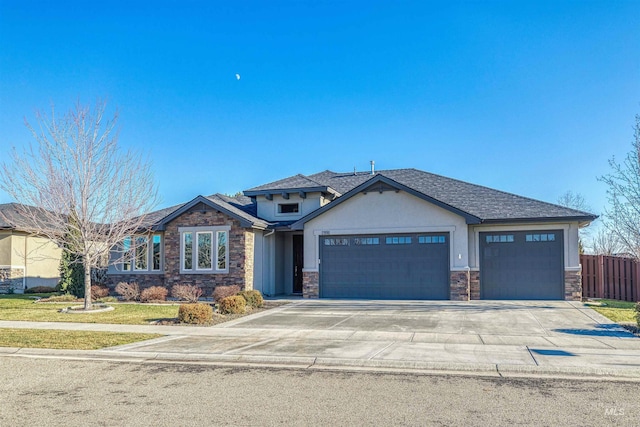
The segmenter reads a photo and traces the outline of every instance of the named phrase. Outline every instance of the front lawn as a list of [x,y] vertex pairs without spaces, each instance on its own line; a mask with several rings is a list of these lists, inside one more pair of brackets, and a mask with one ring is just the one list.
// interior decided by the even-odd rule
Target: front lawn
[[88,331],[74,331],[52,330],[0,328],[0,347],[37,348],[62,349],[93,350],[126,344],[160,337],[163,335],[157,334],[131,333],[98,332]]
[[594,310],[608,318],[614,322],[619,323],[636,323],[635,303],[633,302],[620,301],[616,300],[603,299],[598,301],[607,305],[601,307],[595,306],[589,306]]
[[36,303],[30,294],[0,295],[0,320],[55,322],[103,323],[110,324],[145,324],[160,319],[173,318],[177,317],[179,305],[175,304],[166,304],[160,305],[142,304],[108,303],[114,307],[113,311],[89,314],[73,314],[59,313],[60,309],[73,305],[82,305],[78,303]]

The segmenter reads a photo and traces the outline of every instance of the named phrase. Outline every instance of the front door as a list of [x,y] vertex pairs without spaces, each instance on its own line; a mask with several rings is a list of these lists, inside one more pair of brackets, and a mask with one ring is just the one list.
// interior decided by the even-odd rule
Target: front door
[[293,294],[302,294],[303,290],[303,277],[302,273],[303,265],[303,235],[293,235],[293,269],[294,267],[293,276]]

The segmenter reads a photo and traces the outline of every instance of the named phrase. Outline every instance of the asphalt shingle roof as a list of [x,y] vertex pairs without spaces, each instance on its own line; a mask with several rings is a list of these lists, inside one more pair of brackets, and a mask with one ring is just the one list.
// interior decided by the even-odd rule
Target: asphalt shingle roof
[[337,173],[328,170],[309,176],[312,180],[323,184],[332,188],[341,194],[344,194],[378,175],[384,176],[424,195],[437,200],[451,207],[474,216],[484,221],[566,218],[591,217],[596,218],[593,214],[513,194],[415,169],[395,169],[393,170],[382,170],[373,175],[369,173]]
[[269,224],[268,222],[257,217],[257,207],[248,196],[237,196],[231,197],[218,193],[205,197],[215,203],[220,205],[236,215],[243,218],[252,223],[266,228]]
[[17,203],[7,203],[5,204],[0,204],[0,229],[15,229],[24,231],[37,229],[41,226],[55,226],[55,224],[50,224],[50,213],[41,208]]
[[[368,172],[348,173],[339,173],[327,170],[308,176],[299,174],[252,188],[244,193],[252,195],[272,191],[298,190],[324,188],[342,195],[378,176],[382,176],[454,209],[468,214],[484,222],[519,220],[582,219],[596,219],[593,214],[513,194],[415,169],[395,169],[393,170],[381,170],[372,175]],[[235,215],[261,227],[286,225],[290,223],[271,223],[257,217],[257,205],[250,197],[239,195],[232,197],[217,193],[206,197],[210,201],[219,205]],[[182,204],[159,210],[149,214],[149,224],[157,224],[184,205]]]
[[281,190],[304,189],[311,188],[326,187],[326,185],[306,176],[299,174],[266,184],[255,187],[245,191],[245,193],[252,193],[264,191],[277,191]]
[[589,213],[517,195],[414,169],[398,169],[400,170],[381,171],[381,174],[391,179],[417,191],[484,220],[508,220],[521,219],[579,217],[594,216]]

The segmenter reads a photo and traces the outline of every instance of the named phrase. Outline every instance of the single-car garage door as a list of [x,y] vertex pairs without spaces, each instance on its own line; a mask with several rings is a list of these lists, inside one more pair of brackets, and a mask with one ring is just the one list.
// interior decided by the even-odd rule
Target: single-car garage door
[[563,230],[545,230],[543,231],[531,231],[480,233],[480,295],[482,299],[531,299],[535,300],[548,299],[555,300],[564,298]]
[[326,298],[406,299],[449,299],[449,233],[424,233],[422,234],[392,234],[345,236],[320,236],[320,296]]

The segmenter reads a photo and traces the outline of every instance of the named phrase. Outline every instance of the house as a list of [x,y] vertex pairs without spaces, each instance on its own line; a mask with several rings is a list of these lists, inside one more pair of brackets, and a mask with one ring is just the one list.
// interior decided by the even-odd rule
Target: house
[[18,218],[21,214],[17,204],[13,203],[0,204],[0,292],[5,293],[10,291],[18,293],[22,293],[25,289],[37,286],[46,286],[55,287],[59,280],[59,267],[62,250],[53,242],[45,237],[32,234],[21,229],[19,225],[22,221]]
[[217,285],[236,284],[271,295],[299,294],[309,298],[428,299],[457,300],[482,299],[556,299],[579,300],[582,295],[577,231],[595,219],[595,215],[413,169],[374,171],[370,173],[340,173],[326,171],[307,176],[297,175],[246,190],[242,196],[230,197],[223,195],[199,196],[187,203],[155,212],[149,218],[149,233],[133,237],[124,246],[127,255],[109,269],[112,285],[120,281],[136,281],[143,286],[158,285],[195,284],[209,291]]

